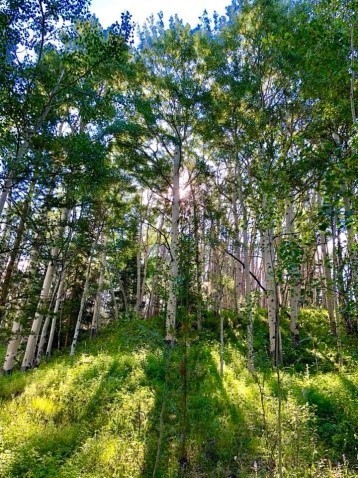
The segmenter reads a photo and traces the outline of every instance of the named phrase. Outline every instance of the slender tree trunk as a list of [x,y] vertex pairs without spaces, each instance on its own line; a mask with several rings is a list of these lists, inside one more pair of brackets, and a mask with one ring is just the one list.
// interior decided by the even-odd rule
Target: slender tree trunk
[[321,232],[320,235],[321,255],[323,264],[324,284],[324,302],[328,312],[330,327],[332,334],[336,336],[337,330],[336,324],[335,309],[335,303],[333,291],[333,285],[332,270],[330,262],[330,258],[327,249],[327,245],[325,233]]
[[5,308],[10,288],[11,283],[11,279],[15,266],[16,261],[18,258],[20,252],[20,248],[23,236],[25,231],[25,227],[30,205],[35,186],[35,182],[32,182],[27,196],[22,209],[20,220],[17,230],[16,236],[7,266],[4,275],[1,289],[0,302],[0,324],[2,323],[5,315]]
[[137,280],[136,303],[136,312],[139,316],[141,309],[142,295],[141,291],[142,281],[141,274],[142,276],[142,245],[143,241],[142,236],[143,225],[142,221],[142,217],[141,214],[139,218],[138,237],[139,235],[138,240],[137,263]]
[[[233,206],[234,228],[235,233],[234,246],[234,254],[239,260],[241,253],[239,231],[239,217],[237,203],[237,193],[236,188],[234,188],[233,197]],[[237,314],[239,310],[239,303],[242,295],[242,291],[243,287],[242,280],[243,273],[241,265],[239,261],[235,261],[235,281],[234,290],[235,304],[234,309]],[[242,209],[242,204],[240,200],[240,206]],[[240,190],[239,193],[240,196]]]
[[123,283],[122,281],[119,281],[119,285],[122,296],[123,301],[124,311],[125,313],[128,312],[128,305],[127,298]]
[[141,289],[140,298],[141,314],[142,316],[146,316],[148,311],[149,304],[145,304],[143,307],[144,303],[144,297],[146,288],[147,274],[148,263],[149,251],[149,247],[148,243],[149,239],[149,230],[147,227],[146,235],[143,258],[144,263],[143,264],[143,269],[142,278]]
[[12,176],[10,175],[5,181],[5,182],[0,198],[0,215],[2,215],[8,196],[12,188],[13,182]]
[[18,349],[21,339],[21,323],[15,319],[13,323],[11,334],[11,338],[7,347],[4,365],[3,364],[3,369],[6,374],[12,371],[15,365],[15,361]]
[[106,270],[106,258],[105,241],[104,239],[101,261],[101,268],[98,283],[97,291],[95,301],[91,327],[91,337],[94,337],[98,332],[100,316],[102,300],[103,287],[105,270]]
[[114,313],[115,321],[117,322],[119,319],[119,314],[117,300],[115,296],[114,290],[112,285],[111,284],[110,289],[111,296],[113,303]]
[[351,65],[351,78],[350,97],[351,111],[353,124],[357,123],[356,122],[356,118],[355,97],[355,81],[356,77],[355,66],[355,57],[356,51],[355,53],[354,36],[354,25],[353,20],[352,18],[351,31]]
[[[299,307],[301,291],[301,271],[299,265],[295,265],[292,269],[289,279],[289,283],[290,319],[290,328],[292,343],[296,347],[299,343],[298,316],[299,312]],[[286,213],[286,230],[289,235],[289,240],[291,241],[295,238],[294,215],[294,206],[292,200],[290,199],[287,206]]]
[[99,228],[95,239],[92,245],[90,254],[87,265],[84,285],[81,300],[79,312],[77,318],[74,334],[71,346],[70,355],[72,356],[74,355],[77,344],[81,326],[82,318],[88,294],[89,284],[91,269],[95,248],[99,238],[100,232],[100,228]]
[[56,285],[53,290],[52,297],[50,304],[51,304],[42,327],[41,334],[39,340],[36,357],[35,362],[36,367],[40,364],[44,349],[47,337],[48,330],[51,320],[51,309],[59,288],[61,280],[61,273],[56,284]]
[[215,257],[215,310],[216,314],[219,318],[220,322],[220,374],[223,378],[224,368],[224,317],[222,313],[223,288],[222,275],[222,259],[216,250]]
[[163,225],[164,225],[164,214],[161,214],[160,220],[157,231],[156,245],[155,264],[155,271],[154,275],[152,279],[152,291],[150,299],[149,310],[149,316],[156,316],[159,312],[159,297],[156,292],[157,284],[159,280],[159,275],[160,275],[158,271],[161,264],[163,258],[163,254],[161,252],[162,247],[161,245]]
[[[42,310],[47,306],[50,291],[53,281],[57,259],[61,248],[57,245],[51,249],[51,259],[48,265],[43,283],[39,301],[28,339],[24,357],[23,360],[21,369],[24,370],[33,367],[35,360],[35,355],[43,319],[43,314]],[[59,232],[58,237],[62,237],[64,229],[64,223],[68,216],[68,209],[64,209],[61,215]]]
[[218,309],[218,314],[220,318],[220,373],[221,377],[223,377],[224,369],[224,320],[223,316],[220,305]]
[[38,306],[28,339],[27,345],[21,368],[23,370],[33,367],[35,358],[35,353],[38,340],[41,328],[43,317],[42,309],[47,303],[53,279],[54,272],[55,268],[54,260],[51,260],[47,268],[40,296],[40,300]]
[[275,264],[274,266],[275,256],[273,238],[273,234],[271,229],[267,229],[264,233],[263,242],[263,252],[265,271],[268,316],[269,330],[269,345],[270,355],[276,366],[279,362],[279,357],[281,356],[280,343],[277,336],[279,334],[278,319],[278,303],[277,290],[275,278]]
[[166,335],[165,340],[170,343],[175,343],[175,335],[176,315],[178,291],[178,253],[179,231],[179,206],[180,200],[179,177],[180,177],[179,173],[181,161],[181,156],[179,148],[177,147],[174,154],[173,165],[173,185],[172,190],[173,194],[172,203],[171,232],[170,257],[170,269],[169,292],[166,321]]
[[[15,361],[18,351],[19,346],[21,342],[22,334],[21,336],[22,327],[21,318],[22,314],[22,310],[29,298],[25,298],[25,299],[17,303],[17,309],[15,317],[12,328],[11,337],[7,348],[3,370],[7,373],[11,372],[15,365]],[[22,289],[28,291],[30,285],[32,281],[35,272],[35,268],[38,258],[39,253],[38,249],[37,244],[31,254],[28,266],[28,276]]]
[[339,290],[344,290],[343,277],[341,277],[341,282],[339,275],[339,267],[337,250],[337,246],[336,242],[339,241],[337,230],[337,225],[338,221],[337,212],[335,208],[334,210],[331,227],[332,227],[332,269],[334,289],[333,291],[334,297],[334,304],[336,324],[337,349],[338,353],[339,367],[343,366],[342,348],[341,325],[340,303],[339,294]]
[[[216,316],[219,320],[220,328],[220,375],[223,376],[224,368],[224,317],[222,313],[222,309],[223,293],[224,290],[222,277],[223,271],[223,259],[220,253],[217,249],[214,249],[212,256],[212,282],[214,291],[213,298],[213,304],[214,312]],[[220,227],[218,223],[214,229],[215,233],[218,233]]]
[[197,200],[196,193],[194,188],[191,183],[191,195],[193,203],[193,224],[195,247],[195,271],[196,299],[196,316],[197,329],[201,331],[202,321],[202,289],[201,291],[202,283],[202,268],[200,252],[200,215]]
[[115,321],[117,322],[119,319],[119,315],[117,299],[115,295],[114,287],[113,286],[113,282],[110,270],[109,269],[108,264],[106,264],[107,273],[109,280],[110,292],[113,304],[114,313]]
[[64,266],[61,273],[60,278],[56,299],[55,306],[53,312],[53,317],[51,323],[51,327],[48,341],[46,351],[46,356],[50,357],[56,328],[57,316],[61,304],[63,299],[63,293],[65,282],[66,267]]
[[248,233],[248,229],[249,225],[246,205],[243,198],[242,183],[242,179],[239,172],[239,197],[243,218],[243,237],[244,259],[245,271],[244,269],[245,285],[246,313],[248,323],[247,328],[248,357],[248,370],[253,373],[254,369],[254,357],[253,334],[253,321],[252,306],[251,293],[250,270],[250,247]]

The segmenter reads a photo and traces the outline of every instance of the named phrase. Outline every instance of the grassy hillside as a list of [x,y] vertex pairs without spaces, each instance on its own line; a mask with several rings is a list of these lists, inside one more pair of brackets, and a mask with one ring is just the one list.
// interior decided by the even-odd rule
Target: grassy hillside
[[[144,477],[276,477],[278,454],[278,396],[282,396],[282,411],[281,415],[283,472],[285,477],[357,477],[356,463],[358,419],[357,398],[358,380],[356,346],[351,339],[343,338],[343,366],[338,367],[339,351],[329,333],[324,312],[311,310],[302,312],[302,344],[299,351],[287,347],[280,376],[282,387],[278,388],[276,371],[271,368],[266,357],[266,320],[258,313],[255,319],[256,374],[250,375],[245,368],[244,325],[226,318],[225,372],[222,378],[219,373],[218,325],[214,317],[207,317],[207,325],[201,333],[182,330],[178,345],[173,350],[163,343],[162,319],[148,320],[125,319],[104,331],[93,341],[83,340],[74,359],[64,353],[26,374],[17,373],[0,378],[1,409],[0,414],[0,476],[4,478],[27,477],[85,478]],[[288,334],[284,325],[284,336]]]

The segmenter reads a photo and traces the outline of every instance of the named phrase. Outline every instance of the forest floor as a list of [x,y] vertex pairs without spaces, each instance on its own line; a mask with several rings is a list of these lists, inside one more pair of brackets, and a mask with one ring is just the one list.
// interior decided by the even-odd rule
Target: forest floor
[[68,350],[57,354],[34,370],[0,377],[0,478],[55,478],[264,477],[278,477],[279,449],[282,453],[282,476],[287,477],[358,477],[357,457],[358,411],[358,341],[344,336],[338,349],[336,339],[329,334],[326,313],[320,310],[304,310],[301,314],[301,346],[295,350],[290,344],[288,325],[283,321],[284,362],[278,373],[270,365],[266,354],[267,326],[262,310],[255,315],[255,374],[249,373],[246,368],[245,325],[228,312],[225,321],[224,375],[220,376],[219,357],[220,352],[218,320],[209,314],[200,333],[189,327],[181,327],[177,346],[172,348],[163,342],[163,318],[144,320],[125,318],[103,330],[97,338],[90,340],[83,336],[75,357],[68,357]]

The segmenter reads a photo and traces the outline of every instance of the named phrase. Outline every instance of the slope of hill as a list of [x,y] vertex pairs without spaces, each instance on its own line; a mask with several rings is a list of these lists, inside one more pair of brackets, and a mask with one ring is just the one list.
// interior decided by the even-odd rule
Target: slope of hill
[[213,317],[207,317],[207,326],[199,333],[181,328],[177,347],[171,348],[163,343],[163,319],[143,321],[127,318],[103,331],[93,341],[83,340],[75,357],[70,357],[64,352],[26,374],[18,372],[0,378],[1,409],[0,414],[0,476],[4,478],[29,477],[87,478],[206,477],[277,477],[280,451],[282,458],[282,475],[289,477],[356,477],[357,435],[358,410],[357,405],[358,376],[356,344],[350,338],[343,338],[344,357],[336,347],[334,338],[329,336],[325,313],[318,310],[305,310],[301,315],[305,331],[299,351],[287,346],[283,366],[278,372],[271,368],[266,357],[266,329],[264,320],[258,312],[255,318],[256,373],[250,375],[245,366],[245,326],[226,316],[224,375],[220,376],[217,320]]

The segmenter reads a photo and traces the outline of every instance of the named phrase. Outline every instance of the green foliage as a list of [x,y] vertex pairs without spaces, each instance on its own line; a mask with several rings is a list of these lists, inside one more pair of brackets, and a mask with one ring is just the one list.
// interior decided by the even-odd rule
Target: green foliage
[[[185,337],[184,330],[179,333],[179,344],[172,350],[163,343],[163,319],[122,319],[121,323],[104,331],[101,336],[89,343],[81,342],[78,357],[61,356],[26,374],[17,373],[0,378],[1,413],[0,474],[5,478],[36,477],[85,478],[110,477],[151,477],[157,460],[157,476],[181,476],[180,460],[183,450],[183,432],[185,437],[186,476],[194,477],[241,476],[274,476],[274,465],[278,453],[277,390],[276,376],[261,351],[265,348],[264,310],[255,312],[255,342],[257,372],[253,375],[246,370],[246,351],[241,319],[228,314],[226,327],[225,363],[224,376],[220,378],[218,329],[211,326],[218,317],[204,317],[204,329],[198,342],[197,332]],[[298,363],[286,364],[282,372],[282,445],[284,476],[302,478],[311,476],[354,477],[355,437],[358,413],[357,406],[358,375],[353,365],[339,372],[333,370],[330,355],[335,353],[333,340],[326,340],[327,326],[322,324],[322,312],[305,310],[300,317],[312,339],[302,343],[303,361],[307,361],[303,370]],[[309,353],[324,351],[325,355],[315,364]]]
[[[146,286],[165,303],[168,279],[167,269],[153,256],[156,244],[138,244],[139,202],[132,198],[140,182],[163,199],[144,220],[157,225],[158,214],[164,215],[161,230],[166,237],[170,207],[171,161],[174,147],[179,146],[181,168],[187,170],[197,212],[191,213],[190,199],[181,201],[177,347],[169,348],[163,342],[163,317],[141,321],[129,315],[90,344],[82,341],[78,358],[60,357],[24,375],[17,373],[0,379],[0,475],[5,478],[48,477],[70,478],[276,476],[280,444],[282,448],[284,477],[355,476],[357,409],[356,340],[339,333],[339,347],[330,332],[326,313],[321,310],[302,310],[299,319],[301,344],[297,348],[291,344],[288,313],[283,306],[279,314],[284,346],[280,385],[267,356],[267,311],[253,307],[252,300],[256,373],[246,372],[247,318],[244,306],[235,312],[205,310],[200,284],[207,271],[216,289],[234,293],[234,280],[221,262],[223,273],[214,272],[213,255],[224,247],[243,248],[238,239],[240,228],[248,229],[251,255],[258,255],[260,233],[271,231],[275,280],[282,286],[283,301],[292,285],[302,284],[301,267],[305,266],[305,299],[311,286],[322,287],[316,263],[317,236],[320,232],[337,247],[323,265],[332,266],[332,277],[325,285],[338,294],[340,320],[354,329],[357,293],[355,281],[356,232],[357,138],[351,112],[354,92],[353,2],[261,0],[233,2],[225,18],[203,16],[200,28],[192,30],[174,15],[165,29],[162,15],[142,27],[139,50],[130,50],[132,26],[130,14],[123,14],[121,22],[104,31],[96,19],[87,16],[87,0],[9,1],[0,15],[1,41],[0,143],[2,180],[10,180],[7,214],[3,228],[5,249],[11,250],[21,214],[19,207],[30,182],[36,183],[34,198],[24,216],[25,230],[19,240],[22,251],[31,250],[34,236],[41,243],[39,270],[43,270],[51,249],[51,221],[41,217],[64,205],[73,211],[73,228],[59,244],[66,268],[66,299],[61,311],[60,339],[70,337],[79,308],[84,274],[97,229],[99,243],[107,236],[108,265],[115,293],[120,281],[130,307],[136,303],[137,255],[143,245],[149,251]],[[283,211],[288,198],[294,202],[296,232],[281,241]],[[33,317],[40,292],[39,279],[30,301],[22,307],[20,321]],[[224,374],[219,374],[219,347],[220,317],[224,323]],[[219,308],[216,292],[208,294],[207,309]],[[194,326],[200,313],[204,329],[199,333]],[[82,320],[86,326],[90,317],[88,303]],[[90,295],[99,266],[93,266]],[[342,252],[340,237],[346,236],[348,244]],[[17,316],[9,307],[6,323]],[[21,276],[18,270],[11,279],[14,285]],[[208,251],[212,264],[203,263]],[[94,247],[94,263],[101,248]],[[322,199],[306,198],[312,192]],[[278,419],[279,399],[283,414]],[[63,252],[68,239],[68,256]]]

